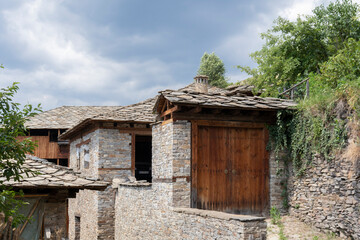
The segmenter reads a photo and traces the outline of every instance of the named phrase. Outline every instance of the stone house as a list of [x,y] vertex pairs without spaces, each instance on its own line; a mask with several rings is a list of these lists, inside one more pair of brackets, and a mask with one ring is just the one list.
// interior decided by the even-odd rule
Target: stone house
[[168,90],[161,92],[158,97],[84,120],[61,135],[60,140],[70,140],[70,166],[79,170],[87,176],[98,177],[103,180],[113,180],[113,185],[102,192],[80,191],[75,199],[69,202],[69,239],[75,239],[76,231],[76,220],[80,221],[80,239],[199,239],[203,238],[222,239],[266,239],[266,224],[263,219],[269,213],[269,206],[281,206],[281,193],[280,180],[276,175],[276,165],[274,157],[266,151],[268,136],[265,124],[274,123],[277,110],[290,108],[296,104],[292,101],[269,98],[262,98],[234,89],[225,90],[208,86],[206,76],[198,76],[195,83],[176,91]]
[[[70,167],[82,172],[85,176],[98,178],[107,181],[117,178],[132,176],[137,179],[151,182],[151,128],[150,124],[155,121],[155,117],[152,113],[152,109],[155,102],[155,97],[142,102],[128,106],[122,107],[113,111],[88,118],[79,123],[59,137],[70,141]],[[115,223],[115,198],[116,190],[110,186],[103,192],[81,191],[77,194],[76,199],[69,200],[69,233],[70,239],[75,239],[76,233],[75,223],[80,220],[80,233],[81,239],[114,239]]]
[[[0,179],[5,186],[9,186],[17,191],[22,190],[24,194],[22,199],[30,204],[21,207],[20,212],[29,219],[15,230],[11,229],[11,221],[6,224],[2,223],[0,229],[1,239],[54,239],[67,238],[68,234],[67,199],[75,197],[76,192],[86,189],[89,191],[95,190],[100,191],[104,190],[110,183],[99,181],[93,178],[88,178],[81,176],[79,172],[75,172],[67,167],[59,166],[42,159],[28,155],[22,167],[38,173],[32,177],[31,173],[28,177],[24,172],[22,181],[5,181],[5,178]],[[12,233],[13,238],[9,237]]]
[[64,166],[68,166],[69,150],[69,145],[67,141],[58,141],[58,136],[74,126],[79,122],[84,119],[119,108],[118,106],[63,106],[40,113],[28,119],[25,124],[28,130],[27,136],[21,136],[17,138],[20,140],[31,137],[32,141],[36,142],[38,146],[37,146],[33,155],[40,158],[45,159],[58,165]]

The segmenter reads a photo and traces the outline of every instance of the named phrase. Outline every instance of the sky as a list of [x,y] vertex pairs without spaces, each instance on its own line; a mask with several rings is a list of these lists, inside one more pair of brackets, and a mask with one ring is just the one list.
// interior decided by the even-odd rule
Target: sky
[[329,1],[322,0],[256,0],[252,1],[238,0],[117,0],[10,0],[0,0],[0,62],[5,68],[0,70],[0,87],[8,86],[13,82],[20,82],[20,89],[15,98],[16,102],[35,104],[41,103],[43,110],[47,110],[64,105],[70,106],[79,105],[126,105],[135,103],[154,96],[160,91],[166,89],[176,89],[192,83],[203,54],[213,52],[223,60],[226,70],[226,76],[230,82],[236,82],[244,79],[248,76],[235,67],[239,65],[256,67],[248,54],[260,49],[263,43],[260,34],[270,28],[274,20],[279,16],[294,20],[298,15],[309,14],[314,7]]

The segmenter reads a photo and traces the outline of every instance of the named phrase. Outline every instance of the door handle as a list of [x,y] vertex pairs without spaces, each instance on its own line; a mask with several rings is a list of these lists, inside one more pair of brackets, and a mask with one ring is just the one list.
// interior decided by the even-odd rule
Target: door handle
[[236,170],[234,169],[232,170],[232,174],[236,175],[234,174],[236,174]]
[[229,171],[226,169],[224,171],[225,174],[228,174]]

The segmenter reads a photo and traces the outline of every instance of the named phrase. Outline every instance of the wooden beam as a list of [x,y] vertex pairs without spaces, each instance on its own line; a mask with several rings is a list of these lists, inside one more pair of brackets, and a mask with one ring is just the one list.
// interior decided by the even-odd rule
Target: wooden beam
[[170,109],[169,109],[162,113],[161,114],[160,116],[163,117],[172,113],[176,111],[179,111],[181,109],[177,104],[176,106]]
[[196,107],[195,107],[189,110],[188,112],[191,113],[200,113],[202,111],[202,107],[198,106]]
[[196,207],[197,199],[197,165],[198,159],[197,155],[198,143],[198,126],[197,121],[191,121],[191,127],[192,125],[191,134],[191,153],[192,157],[191,158],[191,178],[190,176],[191,182],[191,197],[190,195],[191,201],[191,207]]
[[248,122],[267,123],[271,124],[275,122],[276,120],[276,112],[273,113],[275,114],[270,113],[262,114],[259,116],[252,116],[251,114],[247,113],[242,114],[238,115],[230,115],[224,114],[218,115],[212,114],[206,113],[208,114],[199,114],[181,113],[177,112],[173,114],[173,118],[177,120],[204,120],[225,121],[229,121]]
[[135,146],[136,142],[135,135],[136,137],[135,133],[132,133],[131,136],[131,171],[133,176],[135,176]]
[[40,199],[38,199],[31,210],[26,219],[26,220],[22,226],[19,232],[19,235],[21,235],[21,234],[25,228],[29,221],[31,216],[32,216],[36,209],[40,201]]
[[77,144],[76,143],[76,148],[78,148],[82,146],[83,145],[89,144],[91,141],[90,137],[89,139],[81,142]]
[[221,113],[223,109],[213,109],[212,112],[214,114],[220,114]]
[[160,124],[163,125],[165,125],[169,123],[172,123],[173,121],[173,119],[169,119],[164,121]]

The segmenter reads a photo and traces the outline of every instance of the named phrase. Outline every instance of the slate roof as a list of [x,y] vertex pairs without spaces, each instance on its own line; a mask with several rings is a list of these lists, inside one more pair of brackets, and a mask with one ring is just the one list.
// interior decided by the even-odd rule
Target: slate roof
[[100,114],[120,108],[117,106],[63,106],[57,108],[46,111],[36,115],[36,116],[30,118],[26,123],[26,127],[30,129],[67,129],[71,128],[84,119]]
[[6,182],[2,183],[7,186],[11,186],[17,188],[25,189],[26,188],[53,188],[60,189],[62,188],[83,189],[104,190],[110,183],[105,182],[87,178],[80,176],[80,173],[76,172],[69,168],[53,164],[47,161],[33,156],[27,155],[23,168],[29,169],[37,172],[40,174],[34,176],[30,175],[28,178],[23,172],[23,178],[20,182],[11,180],[9,181],[5,181],[7,179],[1,178],[0,180]]
[[[208,88],[208,93],[213,94],[219,94],[228,92],[228,90],[227,89],[223,89],[218,87],[209,85]],[[178,91],[183,91],[196,92],[195,83],[193,83],[177,90]],[[174,91],[172,90],[164,90],[167,91]]]
[[156,101],[156,97],[154,97],[138,103],[132,105],[121,107],[115,110],[95,116],[90,118],[92,120],[106,120],[123,121],[150,122],[154,122],[156,116],[152,113],[152,109]]
[[296,106],[295,102],[291,100],[280,99],[276,98],[265,98],[254,96],[246,96],[242,97],[236,96],[226,96],[226,94],[204,94],[196,92],[184,91],[163,91],[160,96],[153,110],[158,110],[159,105],[162,100],[165,99],[169,100],[171,103],[181,105],[195,105],[207,107],[227,108],[231,108],[253,110],[277,110],[290,108]]
[[70,129],[60,135],[59,139],[63,139],[64,140],[74,133],[80,130],[84,127],[91,122],[96,121],[107,121],[126,122],[149,123],[155,122],[156,115],[152,111],[154,105],[156,101],[157,97],[154,97],[138,103],[126,106],[119,107],[115,110],[107,112],[108,113],[101,114],[87,118],[80,122]]
[[232,85],[226,88],[227,92],[224,93],[228,96],[238,95],[236,96],[243,96],[245,95],[250,96],[254,96],[253,92],[252,92],[255,87],[252,85]]

